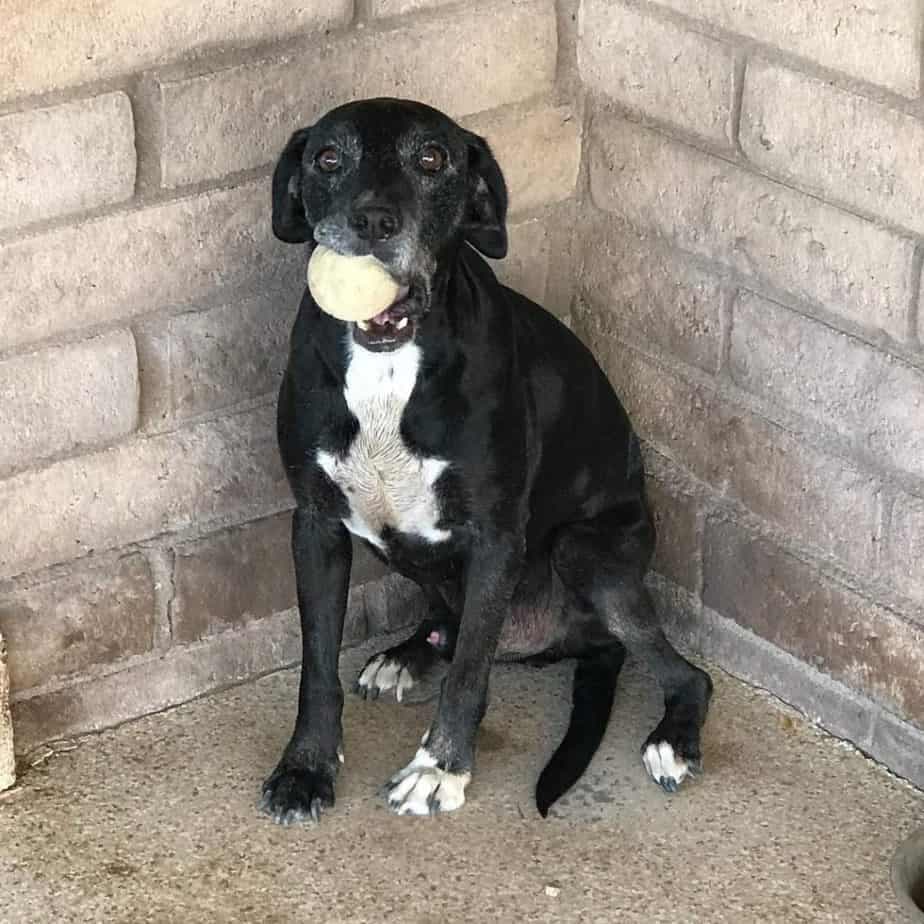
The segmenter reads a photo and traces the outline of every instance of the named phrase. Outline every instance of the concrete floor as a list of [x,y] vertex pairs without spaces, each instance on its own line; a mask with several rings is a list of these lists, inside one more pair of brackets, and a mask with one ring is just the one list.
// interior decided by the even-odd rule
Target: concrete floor
[[[433,706],[366,703],[349,695],[345,714],[346,764],[340,778],[337,807],[315,828],[277,828],[255,810],[259,786],[286,741],[293,721],[297,673],[283,672],[81,741],[78,746],[25,773],[18,790],[0,802],[0,919],[4,922],[332,922],[582,921],[761,922],[897,922],[902,920],[889,886],[888,863],[898,841],[924,820],[923,796],[847,747],[822,735],[768,698],[715,670],[716,692],[705,738],[706,776],[668,797],[645,778],[637,749],[659,714],[658,694],[646,677],[626,667],[607,740],[581,784],[546,822],[534,813],[531,788],[566,719],[569,666],[548,668],[497,667],[480,746],[478,769],[461,812],[434,819],[395,818],[385,810],[377,787],[412,755]],[[346,654],[343,671],[352,679],[367,651]]]

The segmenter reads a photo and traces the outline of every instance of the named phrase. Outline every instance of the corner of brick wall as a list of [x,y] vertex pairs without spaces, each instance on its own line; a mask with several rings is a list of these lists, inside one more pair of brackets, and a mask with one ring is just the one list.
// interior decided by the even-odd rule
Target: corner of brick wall
[[924,245],[922,45],[924,10],[916,0],[901,0],[858,17],[834,4],[729,4],[714,0],[580,0],[576,60],[588,96],[581,178],[583,217],[576,230],[582,266],[572,324],[594,350],[622,396],[645,442],[660,533],[653,580],[673,636],[746,680],[767,688],[919,785],[923,785],[924,580],[921,576],[924,528],[924,355],[920,329],[921,267]]
[[[291,499],[275,446],[274,405],[305,272],[302,249],[281,244],[270,233],[268,189],[273,162],[291,132],[349,97],[386,94],[416,97],[437,105],[487,137],[506,171],[510,193],[510,257],[496,264],[498,275],[568,319],[573,281],[567,259],[581,157],[582,115],[561,91],[558,12],[553,0],[479,0],[474,5],[430,0],[216,2],[204,14],[195,3],[167,13],[157,4],[108,3],[89,18],[57,0],[8,13],[0,56],[0,385],[5,433],[0,443],[0,630],[6,635],[17,748],[103,727],[298,660],[298,629],[288,532]],[[412,588],[358,555],[345,642],[403,626],[416,612]]]

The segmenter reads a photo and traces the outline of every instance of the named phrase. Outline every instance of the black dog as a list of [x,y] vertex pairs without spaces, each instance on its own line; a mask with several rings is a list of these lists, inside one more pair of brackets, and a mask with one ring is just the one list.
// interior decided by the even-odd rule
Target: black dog
[[341,750],[343,692],[338,677],[338,660],[351,565],[351,532],[395,569],[420,584],[430,604],[430,617],[408,641],[369,660],[356,685],[365,695],[394,690],[398,698],[443,658],[450,661],[434,719],[412,761],[388,783],[388,804],[397,813],[425,814],[460,808],[473,768],[476,732],[486,708],[489,675],[495,657],[577,657],[570,728],[536,785],[537,806],[542,814],[584,771],[605,732],[626,645],[646,659],[664,688],[666,715],[642,747],[644,765],[655,781],[671,792],[700,761],[700,733],[713,687],[709,676],[683,659],[664,638],[642,580],[655,542],[637,439],[622,406],[589,351],[552,315],[500,283],[476,250],[493,259],[505,256],[507,195],[503,176],[485,141],[428,106],[381,98],[344,105],[291,136],[273,177],[273,229],[283,242],[318,242],[346,254],[375,254],[402,285],[398,301],[370,322],[345,323],[321,312],[307,290],[302,299],[279,401],[278,430],[281,452],[295,498],[293,544],[303,645],[298,715],[293,737],[263,788],[263,807],[280,823],[315,818],[332,803]]

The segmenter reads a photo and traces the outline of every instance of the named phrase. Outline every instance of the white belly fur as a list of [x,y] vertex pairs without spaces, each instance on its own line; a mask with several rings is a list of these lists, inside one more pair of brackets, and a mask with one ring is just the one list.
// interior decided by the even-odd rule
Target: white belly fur
[[448,464],[446,460],[418,456],[407,447],[400,435],[401,418],[415,384],[420,360],[420,351],[413,341],[390,353],[373,353],[358,346],[350,339],[351,355],[347,371],[344,395],[347,405],[359,422],[359,432],[343,457],[321,450],[317,454],[318,464],[345,495],[350,506],[350,516],[343,521],[351,532],[384,550],[381,532],[387,526],[400,532],[419,536],[434,543],[450,538],[450,531],[437,528],[439,509],[433,486]]

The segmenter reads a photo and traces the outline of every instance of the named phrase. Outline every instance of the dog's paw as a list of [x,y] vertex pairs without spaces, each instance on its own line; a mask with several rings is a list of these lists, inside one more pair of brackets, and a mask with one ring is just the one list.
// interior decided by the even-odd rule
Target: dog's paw
[[318,823],[323,809],[331,808],[335,803],[333,774],[321,769],[302,768],[280,763],[263,785],[260,807],[278,824],[289,825],[306,821]]
[[415,680],[407,666],[397,657],[388,652],[385,652],[374,656],[368,661],[357,679],[354,690],[365,699],[377,699],[380,694],[393,691],[397,701],[401,702],[405,694],[415,686]]
[[675,793],[686,778],[698,776],[702,771],[702,763],[697,734],[691,735],[675,735],[665,736],[659,727],[648,739],[642,749],[642,759],[649,776],[668,793]]
[[469,771],[454,772],[440,768],[436,760],[425,747],[421,747],[408,765],[392,777],[386,785],[388,807],[397,815],[429,815],[457,810],[465,803],[465,789],[472,777]]

